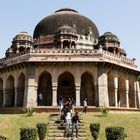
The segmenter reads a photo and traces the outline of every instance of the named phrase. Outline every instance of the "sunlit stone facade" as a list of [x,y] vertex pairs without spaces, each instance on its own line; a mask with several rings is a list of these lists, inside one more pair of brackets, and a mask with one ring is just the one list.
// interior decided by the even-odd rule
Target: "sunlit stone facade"
[[118,108],[140,108],[140,92],[139,85],[137,78],[140,73],[138,70],[134,59],[128,59],[125,50],[121,48],[119,38],[110,32],[107,32],[100,36],[96,25],[88,18],[71,9],[66,8],[58,10],[53,14],[40,21],[35,28],[33,38],[26,32],[22,32],[15,36],[13,39],[11,47],[6,50],[5,57],[0,59],[0,108],[15,107],[25,107],[29,106],[36,107],[38,106],[38,94],[41,92],[43,96],[43,106],[57,106],[60,96],[66,97],[69,96],[74,98],[77,107],[81,106],[84,98],[86,97],[88,101],[88,106],[98,107],[102,106]]

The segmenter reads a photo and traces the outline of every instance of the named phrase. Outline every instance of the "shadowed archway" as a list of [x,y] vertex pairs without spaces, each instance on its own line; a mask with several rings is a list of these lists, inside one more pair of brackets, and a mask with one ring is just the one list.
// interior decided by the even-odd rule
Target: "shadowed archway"
[[58,97],[57,95],[57,101],[59,101],[60,97],[60,96],[65,97],[72,97],[75,101],[75,96],[76,98],[75,93],[75,84],[74,77],[71,73],[67,72],[65,72],[59,76],[58,81],[58,87],[57,91],[58,95],[57,93]]
[[17,92],[17,102],[16,106],[18,107],[22,107],[23,106],[24,98],[25,82],[25,75],[22,73],[21,73],[18,79],[18,83]]
[[113,106],[114,108],[115,104],[115,92],[114,83],[114,79],[112,73],[110,73],[112,72],[108,73],[108,92],[109,102],[109,106]]
[[135,95],[134,84],[134,80],[131,76],[131,78],[129,78],[129,95],[128,93],[129,97],[129,106],[130,108],[134,108],[135,106]]
[[3,81],[0,77],[0,107],[2,107],[3,103]]
[[14,107],[15,99],[15,95],[14,82],[14,78],[11,74],[7,79],[6,84],[5,98],[5,107]]
[[90,73],[86,72],[82,74],[81,79],[81,84],[80,97],[80,101],[82,106],[83,104],[84,97],[85,98],[87,98],[88,104],[90,106],[95,106],[95,92],[94,81],[93,77]]
[[118,106],[121,107],[126,107],[126,90],[125,83],[125,79],[124,75],[120,75],[118,79]]
[[39,76],[38,89],[38,94],[41,93],[42,93],[43,100],[42,103],[43,106],[51,106],[52,104],[52,78],[51,74],[45,71],[46,72],[44,72]]

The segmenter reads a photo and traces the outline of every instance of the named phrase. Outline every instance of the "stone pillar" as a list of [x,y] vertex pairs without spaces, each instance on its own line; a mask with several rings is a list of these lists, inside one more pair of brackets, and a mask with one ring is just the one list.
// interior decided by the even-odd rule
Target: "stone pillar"
[[115,93],[115,107],[118,107],[118,77],[116,76],[114,77],[114,81]]
[[63,41],[61,41],[61,49],[63,49]]
[[3,102],[2,107],[5,107],[5,99],[6,91],[4,87],[3,90]]
[[80,82],[78,83],[76,83],[76,106],[80,106]]
[[57,72],[55,68],[53,68],[52,75],[52,106],[57,106],[57,95],[58,81],[58,73],[57,75],[58,71]]
[[126,107],[129,108],[129,80],[127,78],[125,81],[126,94]]
[[52,106],[57,106],[57,84],[58,86],[57,82],[53,82],[52,85],[52,95],[53,93],[52,98]]
[[29,106],[33,107],[37,106],[37,84],[35,78],[36,77],[35,74],[35,65],[33,64],[28,64],[28,66],[26,68],[26,73],[25,86],[24,97],[24,101],[23,106],[26,107],[31,107]]
[[17,105],[17,96],[18,92],[17,87],[14,87],[15,96],[14,103],[14,107],[18,106]]
[[135,105],[134,103],[135,108],[137,108],[137,89],[136,85],[137,85],[135,81],[134,83],[134,101]]
[[14,101],[14,107],[18,106],[17,105],[17,97],[18,91],[17,87],[18,83],[17,78],[15,78],[14,87],[15,98]]
[[5,106],[6,100],[5,102],[6,98],[6,79],[4,77],[3,84],[3,103],[2,107],[6,107]]
[[98,85],[99,99],[99,106],[100,106],[108,107],[109,106],[108,91],[107,76],[107,72],[106,74],[105,70],[104,66],[105,67],[104,65],[100,65],[98,68]]
[[72,42],[69,42],[69,49],[73,48],[71,46]]
[[138,80],[136,83],[137,93],[138,101],[137,99],[138,103],[137,101],[138,108],[140,108],[140,84]]

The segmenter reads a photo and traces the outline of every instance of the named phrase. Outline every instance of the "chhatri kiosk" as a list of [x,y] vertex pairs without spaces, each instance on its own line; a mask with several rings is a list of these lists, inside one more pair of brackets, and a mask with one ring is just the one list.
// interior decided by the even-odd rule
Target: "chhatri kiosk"
[[93,21],[77,12],[76,10],[65,8],[56,11],[56,12],[46,17],[37,24],[34,30],[33,38],[26,32],[21,32],[14,37],[11,46],[6,50],[5,57],[0,59],[0,108],[19,107],[30,107],[28,106],[37,107],[38,105],[38,95],[41,91],[43,98],[43,106],[49,107],[55,107],[58,105],[58,101],[61,96],[65,97],[69,96],[74,98],[77,107],[80,107],[84,98],[87,98],[88,102],[88,106],[98,107],[103,106],[108,107],[132,109],[130,108],[140,109],[140,94],[139,83],[137,78],[140,73],[135,63],[135,60],[127,58],[127,54],[123,48],[121,48],[119,38],[114,34],[110,32],[107,32],[100,36],[98,29]]

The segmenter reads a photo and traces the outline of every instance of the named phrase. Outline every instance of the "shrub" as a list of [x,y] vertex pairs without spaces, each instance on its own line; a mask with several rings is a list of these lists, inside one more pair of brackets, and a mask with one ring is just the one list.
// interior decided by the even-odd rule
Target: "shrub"
[[98,123],[93,123],[91,124],[90,125],[90,130],[94,139],[97,140],[99,133],[100,128],[100,124]]
[[127,136],[125,132],[124,133],[124,128],[122,127],[107,127],[105,131],[106,131],[106,136],[107,140],[124,140]]
[[8,139],[4,136],[0,135],[0,140],[5,140]]
[[33,108],[29,107],[30,108],[26,108],[25,111],[28,117],[32,116],[35,110]]
[[46,135],[47,128],[47,124],[43,123],[39,123],[36,125],[38,134],[40,140],[44,140]]
[[101,113],[102,113],[102,115],[106,117],[108,115],[109,111],[109,109],[105,107],[101,107],[99,108]]
[[35,128],[21,128],[20,131],[20,140],[37,140],[37,132]]

